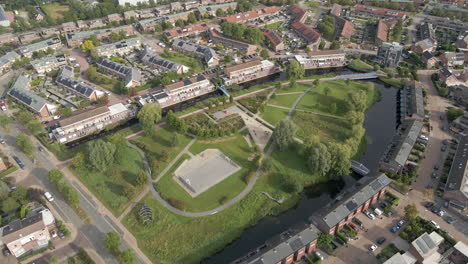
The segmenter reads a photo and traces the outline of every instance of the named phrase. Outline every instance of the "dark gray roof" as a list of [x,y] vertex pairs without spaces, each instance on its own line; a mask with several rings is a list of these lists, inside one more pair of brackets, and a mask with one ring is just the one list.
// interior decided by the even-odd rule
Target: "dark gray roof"
[[468,155],[468,136],[464,136],[460,138],[456,153],[454,157],[453,161],[447,181],[445,188],[446,191],[453,190],[460,190],[468,198],[468,175],[467,171]]
[[208,47],[184,41],[180,39],[175,39],[173,42],[172,46],[176,48],[182,49],[188,52],[189,52],[193,53],[198,55],[196,56],[204,57],[205,61],[207,62],[211,60],[213,58],[217,57],[216,52],[212,49]]
[[79,80],[74,78],[73,68],[70,66],[65,66],[57,77],[56,80],[57,83],[62,85],[68,89],[69,89],[76,92],[80,95],[84,97],[89,98],[96,89],[97,88],[88,83]]
[[389,163],[395,163],[399,166],[404,166],[421,130],[423,125],[421,122],[414,120],[405,120],[401,125],[397,134],[392,141],[383,157],[383,161]]
[[41,213],[39,213],[31,216],[27,218],[20,220],[19,219],[11,222],[2,229],[2,236],[7,236],[7,235],[27,227],[32,225],[43,220],[41,219],[43,218]]
[[426,51],[424,51],[422,55],[422,56],[428,60],[434,57],[430,52]]
[[447,78],[451,76],[453,74],[446,68],[442,68],[441,70],[440,68],[440,73]]
[[5,12],[2,6],[0,6],[0,21],[8,21],[8,17],[7,17]]
[[0,67],[2,67],[7,64],[10,63],[14,62],[16,59],[20,58],[20,55],[13,51],[6,54],[1,57],[0,58]]
[[126,79],[125,80],[127,84],[132,81],[135,81],[140,82],[141,80],[141,76],[140,71],[132,67],[129,67],[124,65],[105,58],[100,57],[96,63],[97,66],[100,67],[104,68],[118,75],[124,79]]
[[22,72],[15,81],[8,93],[12,97],[19,101],[23,104],[29,107],[35,111],[40,112],[43,107],[47,104],[46,100],[28,89],[27,88],[30,80],[30,76]]

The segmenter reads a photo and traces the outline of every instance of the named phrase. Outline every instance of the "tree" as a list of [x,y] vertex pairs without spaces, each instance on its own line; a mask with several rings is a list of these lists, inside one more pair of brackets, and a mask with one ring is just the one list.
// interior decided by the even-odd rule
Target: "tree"
[[324,49],[326,44],[326,41],[322,40],[319,45],[319,49]]
[[173,133],[171,140],[171,145],[172,147],[176,147],[179,143],[179,138],[178,133]]
[[23,125],[25,125],[32,120],[33,120],[33,116],[30,112],[23,110],[21,110],[16,116],[17,121]]
[[128,183],[124,183],[123,188],[123,192],[124,196],[128,198],[129,199],[130,199],[134,196],[135,192],[135,190],[134,186]]
[[22,185],[17,185],[15,190],[12,191],[10,195],[10,197],[11,197],[21,204],[25,204],[28,203],[27,195],[28,189]]
[[216,10],[216,15],[217,17],[221,17],[225,16],[225,13],[223,9],[220,8]]
[[79,152],[73,157],[72,162],[72,166],[75,168],[83,168],[85,165],[85,159],[84,154],[83,152]]
[[68,117],[72,115],[72,113],[73,113],[71,108],[69,107],[65,107],[61,108],[61,114],[66,117]]
[[36,135],[42,132],[43,131],[43,127],[41,123],[37,120],[31,120],[31,121],[27,123],[27,128],[30,133],[34,135]]
[[282,177],[284,190],[289,193],[298,193],[302,191],[303,189],[303,185],[299,179],[297,177],[289,175],[283,175]]
[[338,178],[344,176],[348,174],[351,166],[350,160],[351,156],[349,147],[347,145],[331,142],[326,145],[331,155],[330,173],[329,174],[331,178]]
[[5,212],[9,212],[15,210],[20,206],[13,198],[9,197],[5,199],[4,199],[1,204],[1,209]]
[[115,145],[109,142],[106,142],[100,139],[95,141],[91,141],[88,145],[88,161],[91,167],[96,169],[102,172],[106,171],[109,166],[114,162],[114,156],[116,149]]
[[16,142],[17,144],[20,149],[27,155],[32,155],[34,148],[29,137],[22,133],[20,133],[17,135]]
[[47,176],[50,182],[56,185],[58,185],[60,181],[64,178],[64,174],[58,169],[55,168],[49,171]]
[[5,128],[14,121],[7,115],[6,114],[2,114],[1,116],[0,114],[0,126],[4,128]]
[[190,13],[189,13],[187,21],[189,24],[192,24],[197,22],[197,19],[194,13],[192,12]]
[[133,264],[137,263],[137,259],[134,253],[131,249],[126,249],[128,250],[124,250],[119,256],[119,259],[121,264]]
[[20,210],[20,219],[23,219],[26,215],[27,212],[29,208],[26,206],[22,206]]
[[418,215],[419,212],[418,211],[415,204],[408,204],[408,205],[404,207],[405,216],[408,220],[412,221],[415,220]]
[[298,61],[296,60],[292,60],[290,64],[287,66],[286,71],[286,75],[289,81],[290,79],[290,81],[295,80],[293,81],[303,78],[305,71],[304,67],[300,65]]
[[161,24],[157,24],[154,26],[154,30],[157,32],[162,32],[163,30],[163,28]]
[[233,61],[233,58],[231,54],[226,54],[224,58],[224,62],[227,63],[229,63]]
[[104,238],[106,248],[112,253],[117,253],[119,249],[121,243],[121,239],[120,235],[116,232],[110,232],[106,234]]
[[284,150],[293,142],[296,130],[295,125],[289,120],[282,120],[276,127],[273,133],[273,137],[274,141],[278,146],[280,150]]
[[347,115],[347,118],[351,124],[352,125],[362,124],[362,123],[364,120],[364,113],[362,112],[353,111],[349,111]]
[[7,198],[9,193],[8,192],[9,189],[7,185],[4,181],[0,181],[0,200],[5,200],[3,199]]
[[175,24],[177,27],[181,27],[185,25],[185,21],[181,19],[178,19],[175,23]]
[[453,122],[454,120],[463,115],[464,112],[463,109],[455,108],[449,108],[447,111],[447,118],[449,123]]
[[91,51],[95,46],[92,40],[86,40],[81,46],[82,51],[85,53],[87,53]]
[[325,248],[329,246],[334,237],[332,235],[325,233],[320,233],[318,238],[317,245],[317,246],[321,248]]
[[349,98],[349,103],[352,109],[359,112],[364,112],[367,106],[367,94],[362,90],[360,90],[355,93],[350,93],[348,94]]
[[262,49],[260,53],[260,56],[264,59],[268,59],[269,57],[269,53],[267,49]]
[[338,41],[333,41],[330,46],[330,50],[336,50],[340,48],[341,47],[341,43]]
[[311,148],[310,153],[307,164],[312,173],[317,174],[321,176],[325,176],[330,170],[331,160],[331,155],[328,150],[327,146],[324,144],[320,143],[315,146]]
[[153,103],[149,103],[144,105],[137,115],[137,117],[144,130],[147,135],[153,135],[154,131],[154,127],[161,119],[161,107],[159,103],[155,102]]
[[144,171],[140,171],[137,175],[136,180],[136,184],[139,186],[143,186],[148,182],[148,178],[146,172]]

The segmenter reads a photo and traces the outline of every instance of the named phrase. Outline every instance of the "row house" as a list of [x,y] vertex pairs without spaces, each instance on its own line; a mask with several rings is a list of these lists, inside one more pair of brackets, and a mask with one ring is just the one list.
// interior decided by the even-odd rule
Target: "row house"
[[201,45],[196,44],[189,42],[184,41],[180,39],[175,39],[173,42],[172,47],[174,50],[182,53],[192,55],[196,57],[203,58],[208,67],[213,67],[219,64],[219,59],[215,51],[212,49],[208,47]]
[[338,204],[333,205],[331,209],[327,207],[312,216],[312,223],[315,224],[320,231],[333,235],[338,231],[343,228],[344,225],[351,222],[353,218],[363,212],[367,211],[370,206],[376,203],[379,199],[383,197],[386,191],[387,187],[392,181],[384,174],[380,174],[374,179],[366,183],[367,178],[361,179],[359,185],[355,187],[355,190],[344,196],[348,198],[338,201]]
[[391,17],[395,17],[399,19],[403,19],[403,21],[406,17],[406,14],[402,11],[384,8],[372,6],[362,5],[359,4],[354,6],[354,12],[356,16],[364,18],[372,18],[381,19]]
[[58,127],[52,131],[52,137],[60,143],[68,143],[84,137],[86,136],[103,130],[110,125],[115,124],[121,121],[130,119],[136,115],[136,109],[129,104],[124,106],[123,102],[109,106],[101,106],[79,110],[69,117],[62,119],[58,121]]
[[42,38],[40,34],[41,33],[35,32],[25,32],[27,33],[20,34],[18,37],[19,40],[22,45],[23,43],[23,45],[31,42]]
[[210,30],[210,39],[216,44],[220,43],[221,44],[226,48],[233,49],[237,50],[248,55],[255,53],[257,48],[255,45],[252,45],[247,43],[232,39],[226,37],[217,31],[213,29],[214,30]]
[[145,19],[152,18],[156,16],[156,14],[155,14],[153,9],[147,9],[143,10],[138,10],[136,11],[138,15],[138,18],[141,19]]
[[300,6],[295,5],[291,5],[289,8],[289,13],[290,11],[291,15],[293,18],[292,22],[296,22],[305,23],[305,22],[307,18],[310,14],[309,11],[299,7]]
[[178,27],[168,30],[167,30],[162,33],[170,39],[184,37],[194,35],[199,35],[199,34],[207,32],[209,29],[208,25],[204,23],[201,23],[197,24],[193,24],[180,27]]
[[165,89],[157,89],[157,90],[138,97],[137,99],[138,103],[141,107],[148,103],[158,102],[162,107],[164,107],[169,104],[171,104],[169,98],[170,100],[170,98]]
[[114,13],[115,14],[111,14],[107,15],[107,20],[108,22],[112,22],[114,21],[119,22],[123,20],[123,18],[120,14]]
[[92,20],[88,22],[88,27],[91,28],[98,28],[105,27],[106,25],[106,23],[101,19],[95,19],[97,20]]
[[85,21],[81,20],[77,20],[79,21],[76,21],[76,23],[78,27],[80,30],[88,27]]
[[422,53],[421,59],[423,62],[426,68],[432,68],[436,66],[436,65],[439,61],[437,57],[433,56],[430,52],[426,51]]
[[379,20],[377,27],[376,39],[376,43],[378,43],[387,42],[389,33],[399,21],[399,19],[391,17],[392,18],[387,18]]
[[438,252],[439,246],[445,239],[435,231],[433,232],[429,234],[425,232],[411,243],[408,252],[415,258],[417,263],[445,263],[440,261],[442,260],[442,255]]
[[53,115],[57,110],[56,105],[50,103],[45,99],[33,92],[29,88],[30,76],[23,72],[17,78],[13,84],[7,94],[15,101],[20,104],[24,106],[31,112],[41,117],[48,117]]
[[172,14],[165,16],[164,19],[167,22],[174,23],[178,20],[188,20],[188,17],[191,12],[192,14],[192,11],[186,11],[188,12],[184,12]]
[[54,50],[58,49],[62,47],[62,45],[61,41],[59,37],[56,37],[49,39],[35,43],[28,45],[19,47],[19,51],[22,56],[27,57],[32,57],[33,53],[36,52],[42,51],[46,51],[50,48]]
[[52,36],[53,35],[57,35],[57,28],[51,27],[53,28],[42,28],[40,29],[40,33],[39,33],[42,38],[48,38]]
[[403,45],[397,42],[383,42],[379,48],[377,53],[377,57],[378,63],[387,67],[391,67],[393,68],[397,67],[401,57],[403,50]]
[[164,72],[169,71],[175,72],[175,73],[179,74],[183,74],[189,71],[189,67],[183,65],[163,58],[155,55],[150,49],[148,46],[145,46],[145,49],[143,53],[142,59],[141,59],[143,63]]
[[130,20],[132,18],[138,18],[138,14],[135,11],[131,10],[129,11],[125,11],[123,14],[125,20]]
[[280,8],[275,6],[270,6],[272,7],[264,7],[266,8],[257,9],[245,12],[227,16],[224,19],[225,21],[230,22],[242,23],[247,22],[252,20],[264,18],[264,17],[278,14],[280,10]]
[[95,48],[96,52],[99,57],[109,57],[117,54],[124,55],[128,54],[135,50],[135,49],[139,49],[141,46],[141,42],[140,38],[130,38],[132,39],[127,39],[114,43],[102,45]]
[[447,180],[444,190],[443,198],[450,202],[450,205],[459,209],[464,210],[468,205],[468,190],[467,192],[468,180],[468,136],[465,135],[460,138],[453,160]]
[[457,40],[456,43],[456,47],[461,50],[464,51],[468,51],[468,34],[461,34]]
[[164,86],[165,92],[169,95],[170,99],[170,103],[174,104],[194,98],[211,92],[215,90],[215,86],[205,77],[203,75],[199,75],[194,77],[177,82]]
[[321,40],[321,35],[316,31],[309,26],[306,25],[300,22],[295,22],[291,24],[291,26],[292,30],[302,38],[306,41],[308,47],[312,50],[317,50]]
[[12,33],[3,33],[5,34],[0,34],[0,45],[7,44],[14,44],[19,42],[18,37]]
[[78,25],[74,22],[66,22],[61,24],[61,31],[62,33],[71,32],[79,30],[79,29]]
[[336,35],[335,37],[342,41],[345,40],[349,40],[353,34],[354,32],[354,26],[352,22],[345,19],[341,17],[336,16],[335,19]]
[[317,245],[319,230],[313,225],[304,223],[300,223],[293,226],[284,232],[270,239],[258,248],[250,251],[248,255],[237,260],[231,263],[250,264],[288,264],[302,261],[306,256],[315,252]]
[[405,166],[407,162],[410,155],[412,149],[415,144],[424,124],[417,120],[404,120],[397,130],[396,134],[387,148],[383,155],[380,161],[380,168],[381,170],[396,174],[399,174]]
[[92,102],[97,100],[105,94],[99,90],[93,85],[84,81],[79,79],[75,79],[74,74],[73,68],[70,66],[65,66],[57,77],[55,81],[59,87],[65,89],[74,94],[81,97],[86,99]]
[[186,1],[188,2],[183,2],[182,7],[183,5],[184,9],[188,11],[189,10],[198,8],[200,6],[200,2],[198,1]]
[[17,258],[44,249],[48,247],[51,239],[50,233],[55,225],[55,218],[49,210],[43,207],[31,209],[24,219],[16,219],[4,226],[1,230],[1,235],[0,237],[1,245],[5,247]]
[[295,55],[295,59],[306,69],[328,68],[331,67],[341,67],[346,65],[346,54],[344,50],[325,50],[321,51],[308,52],[308,55]]
[[337,4],[333,4],[332,8],[330,10],[330,15],[337,17],[339,17],[341,14],[343,7],[341,5]]
[[441,68],[439,71],[439,77],[442,82],[448,87],[453,86],[464,85],[468,85],[468,73],[466,70],[462,71],[453,71],[447,68]]
[[415,43],[415,44],[411,46],[411,50],[416,53],[421,54],[425,52],[426,51],[432,53],[436,50],[437,46],[437,41],[432,39],[425,39]]
[[31,64],[34,70],[39,74],[43,74],[50,71],[55,70],[67,64],[65,55],[63,54],[59,54],[61,55],[52,55],[46,56],[42,58],[31,61]]
[[121,31],[125,32],[127,36],[132,35],[134,35],[134,29],[132,25],[124,25],[126,26],[122,26],[113,28],[93,30],[67,33],[65,35],[66,40],[69,47],[75,47],[79,45],[85,40],[95,34],[98,39],[102,39],[109,36],[112,32],[118,33]]
[[207,6],[208,5],[203,5],[197,8],[197,11],[202,15],[207,14],[211,16],[216,16],[216,12],[219,8],[220,9],[226,12],[227,11],[231,8],[231,9],[235,10],[237,6],[237,2],[230,2],[232,3],[227,3],[215,5],[211,5]]
[[279,72],[279,68],[275,66],[273,62],[266,60],[254,60],[250,61],[236,65],[224,68],[224,72],[227,77],[224,80],[225,85],[229,85],[237,83],[242,83],[253,80],[265,77]]
[[282,38],[276,31],[265,28],[261,28],[261,30],[268,44],[267,44],[269,48],[276,52],[278,52],[284,50],[285,46]]
[[143,32],[153,31],[156,25],[161,23],[161,22],[165,20],[165,17],[160,17],[160,16],[158,17],[141,20],[138,23],[138,29]]
[[155,9],[156,15],[159,16],[165,15],[170,13],[171,11],[171,7],[169,6],[162,6],[164,7],[159,7]]
[[465,63],[465,54],[462,52],[446,52],[439,56],[439,58],[441,62],[444,67],[450,67],[463,66]]
[[127,66],[102,57],[97,60],[96,64],[98,67],[100,69],[119,78],[125,82],[125,87],[130,88],[128,87],[133,87],[140,86],[142,83],[141,76],[141,72],[136,68]]
[[177,2],[171,2],[170,5],[171,12],[173,12],[183,10],[183,6],[182,6],[181,2],[175,1]]
[[398,91],[398,95],[400,103],[400,108],[399,110],[401,123],[405,120],[416,120],[423,123],[425,117],[424,100],[423,93],[421,87],[414,85],[406,85]]
[[13,51],[13,52],[6,53],[6,54],[0,57],[0,75],[1,75],[9,70],[14,62],[16,60],[20,58],[20,55]]
[[418,34],[419,40],[430,39],[434,40],[436,39],[435,30],[432,24],[427,22],[424,22],[418,26]]
[[118,0],[119,5],[124,7],[128,5],[131,6],[138,6],[138,3],[144,3],[149,4],[149,0]]

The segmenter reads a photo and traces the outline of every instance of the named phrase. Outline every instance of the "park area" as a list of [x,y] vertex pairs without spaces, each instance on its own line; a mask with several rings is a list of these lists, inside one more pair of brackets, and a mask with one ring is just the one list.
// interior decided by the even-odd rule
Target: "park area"
[[189,73],[189,74],[193,74],[202,72],[203,71],[203,67],[199,60],[193,57],[186,55],[184,55],[180,53],[168,51],[165,51],[165,52],[161,54],[161,57],[172,61],[181,64],[190,68]]
[[48,16],[54,19],[63,19],[64,15],[69,11],[69,6],[56,3],[52,3],[50,4],[42,5],[41,8],[45,13]]

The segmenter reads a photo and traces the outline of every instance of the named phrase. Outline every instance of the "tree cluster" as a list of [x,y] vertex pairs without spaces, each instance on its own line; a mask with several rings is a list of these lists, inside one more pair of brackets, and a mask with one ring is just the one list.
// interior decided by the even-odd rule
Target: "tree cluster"
[[160,121],[162,117],[161,108],[160,104],[156,102],[152,103],[148,103],[143,106],[139,112],[138,111],[137,117],[143,129],[147,135],[152,135],[155,133],[154,126]]
[[114,255],[115,255],[121,264],[133,264],[137,263],[137,259],[134,253],[131,249],[129,249],[122,251],[120,249],[121,243],[121,239],[120,235],[116,232],[110,232],[105,235],[104,240],[106,248]]
[[332,42],[335,36],[335,25],[336,21],[334,17],[330,15],[326,15],[321,22],[317,25],[317,29],[321,32],[323,37],[328,40]]
[[294,140],[296,129],[295,125],[289,120],[282,120],[275,128],[272,136],[274,141],[281,151],[287,149]]
[[185,121],[185,120],[182,119],[176,116],[172,110],[171,110],[167,113],[166,118],[166,123],[167,123],[169,127],[182,134],[184,134],[188,131],[188,127]]
[[67,203],[69,203],[72,207],[76,207],[78,206],[80,201],[79,197],[78,192],[67,183],[64,179],[64,175],[60,170],[56,169],[51,169],[53,170],[50,170],[47,176],[50,182],[54,184],[62,195]]
[[252,44],[259,44],[263,42],[265,38],[261,30],[255,27],[249,27],[232,22],[225,22],[221,24],[221,29],[226,37],[232,38],[238,40],[245,41]]

